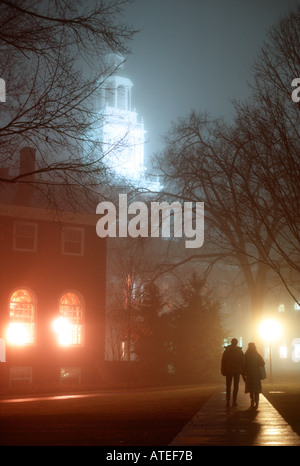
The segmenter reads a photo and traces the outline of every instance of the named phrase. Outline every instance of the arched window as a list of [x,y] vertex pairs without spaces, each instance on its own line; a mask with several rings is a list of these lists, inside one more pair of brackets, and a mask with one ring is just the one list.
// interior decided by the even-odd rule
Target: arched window
[[84,310],[82,298],[75,292],[68,291],[61,296],[59,304],[59,312],[60,316],[56,323],[56,329],[59,344],[66,346],[71,345],[83,345],[83,328]]
[[9,317],[9,324],[7,332],[7,337],[8,343],[16,345],[31,345],[35,343],[35,330],[36,308],[35,298],[29,290],[25,289],[19,289],[14,291],[10,298],[9,308],[10,312]]

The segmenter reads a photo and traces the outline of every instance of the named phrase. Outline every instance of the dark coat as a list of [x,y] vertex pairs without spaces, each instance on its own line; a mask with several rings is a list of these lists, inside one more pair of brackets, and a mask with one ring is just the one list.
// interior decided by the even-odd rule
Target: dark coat
[[245,393],[262,393],[262,386],[260,376],[260,371],[259,367],[266,365],[263,359],[260,355],[256,350],[247,350],[245,353]]
[[244,354],[241,348],[235,345],[231,345],[226,348],[222,356],[221,367],[221,371],[222,375],[227,376],[225,375],[244,374]]

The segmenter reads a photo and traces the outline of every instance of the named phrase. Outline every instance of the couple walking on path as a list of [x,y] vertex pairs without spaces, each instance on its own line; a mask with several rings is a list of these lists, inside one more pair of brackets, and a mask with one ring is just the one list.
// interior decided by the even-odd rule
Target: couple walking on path
[[237,406],[237,397],[239,386],[240,374],[245,382],[245,393],[250,393],[251,407],[258,408],[259,399],[259,395],[262,391],[261,379],[266,377],[260,373],[264,368],[265,362],[258,352],[254,343],[249,343],[248,348],[244,354],[241,348],[237,344],[238,342],[236,338],[233,338],[230,345],[224,350],[221,363],[221,374],[226,377],[226,406],[230,407],[231,388],[233,383],[233,393],[232,406]]

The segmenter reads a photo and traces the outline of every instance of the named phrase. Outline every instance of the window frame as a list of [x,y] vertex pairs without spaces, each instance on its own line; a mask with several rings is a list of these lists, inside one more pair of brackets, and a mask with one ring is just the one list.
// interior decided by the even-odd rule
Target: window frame
[[[61,249],[62,255],[74,256],[81,257],[85,255],[85,231],[83,227],[64,226],[62,230],[62,238]],[[69,230],[76,231],[81,233],[81,239],[79,244],[80,244],[80,252],[71,252],[66,250],[65,244],[68,242],[73,242],[69,240],[66,240],[64,235],[67,230]]]
[[[29,293],[32,299],[32,304],[33,308],[32,315],[32,322],[27,322],[34,327],[31,329],[32,335],[32,341],[25,343],[13,343],[8,341],[8,345],[10,346],[31,347],[36,346],[37,319],[37,301],[35,293],[30,289],[26,287],[18,287],[13,290],[9,293],[8,308],[8,329],[10,324],[14,323],[11,316],[11,304],[13,295],[19,291],[23,290]],[[22,322],[21,319],[19,322],[15,320],[15,323],[26,324],[26,321]]]
[[[29,222],[19,221],[19,220],[14,222],[13,229],[13,251],[28,252],[36,252],[37,250],[38,234],[38,224],[33,222]],[[20,238],[27,238],[24,236],[18,235],[17,232],[17,227],[20,226],[30,226],[34,228],[33,232],[34,232],[32,239],[33,239],[33,247],[29,249],[30,248],[19,247],[17,244],[17,239]]]
[[[62,298],[69,293],[73,294],[80,300],[81,306],[81,324],[77,324],[81,326],[80,335],[81,333],[81,341],[78,343],[70,343],[65,345],[59,343],[58,342],[59,346],[64,346],[76,348],[85,346],[85,303],[82,295],[77,290],[69,289],[68,289],[66,290],[60,294],[58,302],[58,316],[61,317],[66,317],[61,313]],[[72,325],[74,325],[73,322]]]

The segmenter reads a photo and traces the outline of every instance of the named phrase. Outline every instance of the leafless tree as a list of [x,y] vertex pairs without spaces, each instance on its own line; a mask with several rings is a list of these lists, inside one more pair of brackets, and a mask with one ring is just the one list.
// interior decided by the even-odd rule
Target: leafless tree
[[[95,104],[97,93],[109,75],[114,71],[114,65],[106,63],[105,57],[110,51],[123,55],[128,53],[128,43],[135,32],[127,25],[122,23],[121,14],[126,0],[96,0],[89,2],[58,0],[47,2],[36,2],[32,0],[2,0],[0,7],[0,52],[1,56],[0,77],[6,81],[6,102],[1,102],[0,147],[1,173],[0,178],[1,184],[29,183],[34,179],[36,188],[49,186],[50,193],[54,185],[88,187],[92,188],[104,181],[108,173],[99,135],[103,120],[103,116]],[[18,151],[25,146],[34,147],[38,152],[37,164],[33,171],[20,173],[18,169]]]
[[[171,192],[182,200],[205,203],[205,246],[192,256],[197,256],[199,260],[209,262],[218,260],[233,267],[241,267],[251,300],[253,316],[256,320],[261,311],[268,267],[261,254],[260,245],[266,250],[270,247],[268,243],[269,239],[265,234],[264,224],[252,209],[246,198],[243,188],[247,168],[243,163],[241,150],[233,145],[226,137],[228,132],[222,122],[209,120],[206,115],[199,115],[192,113],[188,119],[182,120],[177,124],[173,126],[173,130],[169,137],[166,151],[164,155],[164,164],[165,176],[169,183]],[[249,235],[249,231],[255,231],[259,244]],[[255,194],[252,187],[253,194],[259,202],[259,190]]]
[[[281,277],[285,282],[287,270],[293,270],[298,274],[300,270],[300,211],[299,200],[300,178],[300,165],[299,161],[300,149],[299,139],[300,119],[299,104],[295,103],[291,97],[292,89],[291,84],[294,78],[300,76],[300,6],[284,17],[270,30],[268,40],[257,59],[254,66],[254,76],[253,95],[251,100],[245,103],[235,103],[237,112],[236,127],[233,137],[236,143],[243,146],[243,158],[250,167],[252,175],[264,193],[264,197],[272,200],[272,206],[263,205],[255,201],[248,190],[248,198],[252,205],[252,209],[256,210],[273,242],[271,250],[263,252],[266,261]],[[276,218],[276,224],[270,222],[270,217]]]
[[286,265],[299,271],[299,204],[297,197],[299,190],[299,107],[291,99],[291,81],[299,74],[299,7],[276,24],[269,34],[269,39],[255,63],[252,99],[244,103],[235,102],[236,120],[232,125],[226,125],[222,120],[210,119],[208,115],[192,112],[190,116],[175,123],[166,139],[166,148],[159,162],[165,177],[165,194],[185,200],[205,202],[205,248],[192,256],[204,260],[220,260],[242,270],[251,300],[255,328],[261,314],[269,274],[275,272],[293,295],[291,284],[283,270]]

